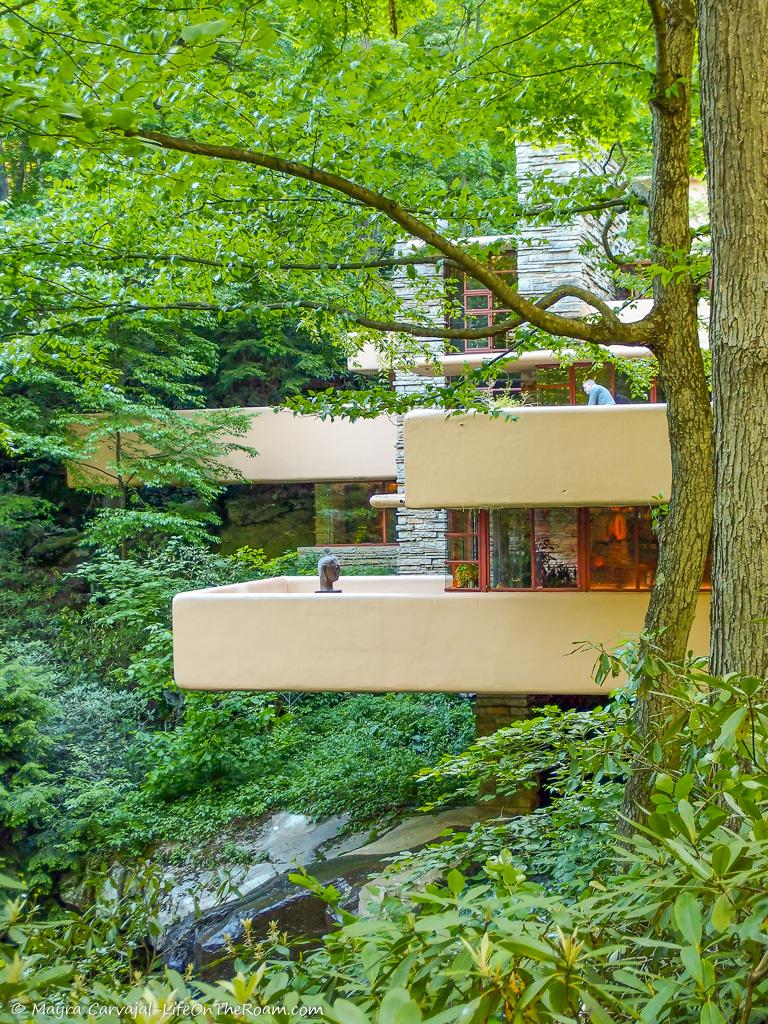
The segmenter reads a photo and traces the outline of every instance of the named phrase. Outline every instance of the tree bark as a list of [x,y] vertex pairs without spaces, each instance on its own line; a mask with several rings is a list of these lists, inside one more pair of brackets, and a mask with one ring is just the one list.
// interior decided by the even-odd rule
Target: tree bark
[[[649,211],[649,229],[654,262],[677,271],[666,284],[658,275],[653,286],[659,333],[653,348],[659,363],[659,379],[665,391],[672,463],[672,488],[661,534],[658,567],[644,626],[646,654],[657,650],[663,659],[680,663],[686,656],[690,629],[694,618],[711,532],[713,497],[713,472],[711,411],[705,370],[698,338],[696,285],[684,265],[690,253],[689,200],[691,104],[690,85],[695,36],[695,15],[691,0],[670,0],[666,4],[650,2],[657,44],[657,78],[652,104],[654,136],[654,166]],[[640,745],[625,795],[623,812],[628,818],[641,819],[650,804],[651,771],[675,766],[676,745],[673,741],[662,744],[661,757],[652,756],[653,747],[666,731],[674,736],[674,705],[664,695],[670,681],[661,676],[641,680],[635,712],[635,733]]]
[[716,487],[713,548],[712,671],[719,674],[736,671],[768,677],[768,438],[768,126],[768,77],[765,66],[765,31],[768,26],[768,0],[700,0],[699,12],[702,112],[708,179],[713,259],[712,310],[710,328],[713,385]]

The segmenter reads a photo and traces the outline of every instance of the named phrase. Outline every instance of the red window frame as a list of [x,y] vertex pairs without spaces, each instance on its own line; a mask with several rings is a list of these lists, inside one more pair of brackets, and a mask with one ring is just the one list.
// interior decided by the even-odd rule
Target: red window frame
[[[562,390],[567,388],[569,400],[567,404],[560,407],[572,407],[577,405],[577,398],[580,386],[576,379],[577,371],[592,368],[593,364],[586,362],[579,362],[566,367],[560,367],[556,364],[548,363],[537,364],[533,367],[534,371],[559,369],[568,370],[567,380],[559,384],[535,382],[533,394],[537,395],[542,392]],[[511,390],[523,394],[524,387],[512,388],[504,384],[498,385],[492,384],[486,388],[480,388],[488,391],[492,394],[503,394]],[[609,381],[608,388],[615,399],[616,393],[616,370],[614,364],[608,364],[602,368],[609,373]],[[657,404],[658,400],[657,382],[654,380],[650,386],[648,394],[648,404]]]
[[[491,550],[490,525],[491,511],[486,509],[464,510],[449,510],[449,529],[446,533],[446,554],[450,553],[450,539],[454,537],[473,538],[478,557],[471,559],[446,559],[446,568],[451,581],[455,578],[455,570],[458,565],[465,564],[477,565],[477,585],[472,587],[456,587],[451,583],[446,585],[445,589],[452,592],[519,593],[567,593],[586,592],[605,593],[649,593],[653,584],[646,587],[640,585],[639,541],[640,537],[638,522],[646,506],[610,506],[620,512],[631,513],[634,523],[633,561],[635,587],[590,587],[591,559],[590,513],[592,507],[576,507],[577,549],[577,585],[573,587],[543,587],[537,577],[535,508],[528,508],[531,551],[531,587],[512,587],[490,586]],[[452,512],[459,512],[463,515],[474,512],[476,528],[473,532],[450,530]],[[700,589],[707,592],[712,588],[706,568]],[[708,556],[707,567],[711,564]]]
[[536,513],[540,508],[527,508],[529,519],[530,549],[531,565],[531,587],[506,587],[490,585],[490,553],[491,549],[490,534],[490,513],[486,512],[486,529],[485,545],[488,555],[485,574],[486,584],[485,592],[497,593],[512,592],[530,593],[534,592],[557,593],[574,593],[586,589],[583,585],[584,553],[583,546],[584,532],[582,524],[583,513],[589,509],[576,508],[576,524],[577,558],[576,562],[577,580],[576,586],[570,587],[545,587],[539,582],[537,564],[536,537]]
[[[450,554],[451,540],[457,539],[470,540],[477,553],[475,558],[456,559],[446,558],[446,568],[452,582],[446,589],[455,591],[472,592],[488,590],[488,540],[489,536],[488,523],[488,510],[448,510],[448,528],[446,535],[447,554]],[[477,565],[477,585],[460,587],[453,584],[458,567],[466,565]],[[474,515],[475,530],[466,530],[450,529],[454,523],[454,516]]]
[[[446,315],[445,322],[447,327],[454,326],[471,327],[473,318],[487,315],[489,327],[501,320],[506,319],[513,313],[511,309],[497,306],[495,298],[490,290],[453,264],[446,264],[444,272],[446,279],[451,278],[460,281],[462,316],[453,319]],[[465,353],[480,353],[497,351],[506,347],[506,334],[501,335],[490,335],[484,339],[457,339],[449,344]],[[516,284],[518,279],[517,258],[517,250],[509,249],[489,258],[488,262],[498,275]],[[508,267],[493,267],[494,263],[503,259],[511,261],[512,265]],[[471,300],[485,298],[485,304],[480,306],[470,306]],[[476,287],[468,286],[473,281]]]

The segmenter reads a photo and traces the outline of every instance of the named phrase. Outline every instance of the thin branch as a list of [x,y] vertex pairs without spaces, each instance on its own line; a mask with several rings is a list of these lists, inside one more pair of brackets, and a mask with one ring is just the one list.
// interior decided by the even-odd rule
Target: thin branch
[[649,324],[640,321],[630,324],[622,324],[600,297],[581,291],[590,297],[586,300],[603,315],[603,320],[591,323],[544,311],[513,288],[487,264],[476,259],[383,194],[354,183],[334,173],[257,151],[205,143],[149,130],[126,130],[125,137],[143,139],[164,149],[257,166],[291,177],[306,180],[346,195],[384,214],[413,237],[420,239],[444,255],[485,285],[506,306],[527,322],[550,334],[590,342],[621,341],[643,343],[649,333]]
[[610,237],[610,233],[614,223],[616,214],[615,212],[611,212],[602,226],[601,231],[601,240],[604,252],[607,258],[617,267],[624,268],[627,261],[621,259],[615,255],[611,246]]
[[741,1017],[741,1024],[748,1024],[751,1014],[753,999],[753,995],[755,987],[768,977],[768,952],[766,952],[756,966],[749,974],[747,980],[747,989]]
[[[436,265],[444,261],[442,256],[416,255],[345,262],[330,260],[313,263],[292,262],[276,264],[272,267],[245,260],[221,260],[203,257],[188,256],[178,253],[122,252],[111,247],[91,244],[87,247],[97,253],[104,253],[109,262],[146,262],[179,263],[222,269],[231,269],[236,266],[249,270],[262,271],[273,269],[288,271],[350,271],[394,268],[403,266]],[[27,245],[18,247],[15,251],[30,250],[36,255],[47,255],[71,260],[73,254],[69,249],[61,252],[41,246]],[[77,246],[81,252],[84,246]]]
[[20,0],[22,1],[11,7],[4,4],[0,5],[0,17],[9,16],[14,14],[19,10],[37,1],[35,0]]
[[390,27],[393,37],[397,38],[398,34],[398,26],[396,4],[396,0],[388,0],[388,9],[389,13]]

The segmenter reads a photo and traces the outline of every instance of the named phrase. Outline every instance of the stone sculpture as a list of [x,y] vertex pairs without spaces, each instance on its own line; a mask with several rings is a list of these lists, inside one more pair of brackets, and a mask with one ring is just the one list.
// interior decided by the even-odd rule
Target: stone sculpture
[[317,593],[339,593],[342,591],[334,589],[334,583],[340,578],[341,572],[341,567],[337,558],[331,553],[329,548],[325,547],[323,556],[318,560],[318,569],[320,588]]

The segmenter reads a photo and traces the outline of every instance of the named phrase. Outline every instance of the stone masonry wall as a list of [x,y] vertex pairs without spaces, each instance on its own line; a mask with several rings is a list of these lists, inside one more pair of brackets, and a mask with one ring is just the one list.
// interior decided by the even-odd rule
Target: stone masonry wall
[[[475,695],[474,709],[477,737],[487,736],[517,720],[530,717],[528,694],[492,694],[488,693]],[[538,789],[522,789],[512,794],[497,793],[494,780],[481,787],[481,795],[486,803],[500,814],[509,815],[528,813],[538,805]]]
[[[519,288],[524,295],[540,297],[557,286],[570,283],[590,289],[602,297],[612,298],[613,289],[610,279],[600,263],[599,254],[589,251],[593,245],[601,246],[601,222],[599,217],[582,214],[564,225],[543,225],[523,224],[518,254]],[[598,155],[585,159],[577,157],[562,146],[538,150],[528,143],[518,143],[516,151],[519,197],[523,203],[531,190],[529,178],[549,169],[549,180],[563,182],[584,173],[593,174],[605,173]],[[578,299],[567,297],[553,306],[554,311],[569,315],[584,315],[590,309]],[[619,237],[626,226],[626,214],[615,217],[609,238]]]
[[[396,509],[396,533],[398,545],[398,574],[432,574],[445,572],[445,535],[447,516],[443,510]],[[439,299],[428,294],[432,286],[442,289],[442,266],[418,266],[415,280],[403,272],[395,278],[393,285],[405,311],[416,308],[433,318],[436,324],[441,324],[441,309]],[[394,379],[395,390],[406,393],[422,390],[426,379],[410,372],[396,371]],[[396,447],[396,465],[398,489],[404,490],[404,457],[403,418],[399,416]],[[437,340],[424,342],[422,347],[439,354],[444,350],[444,341]],[[443,383],[444,377],[430,378],[432,383],[439,385]]]

